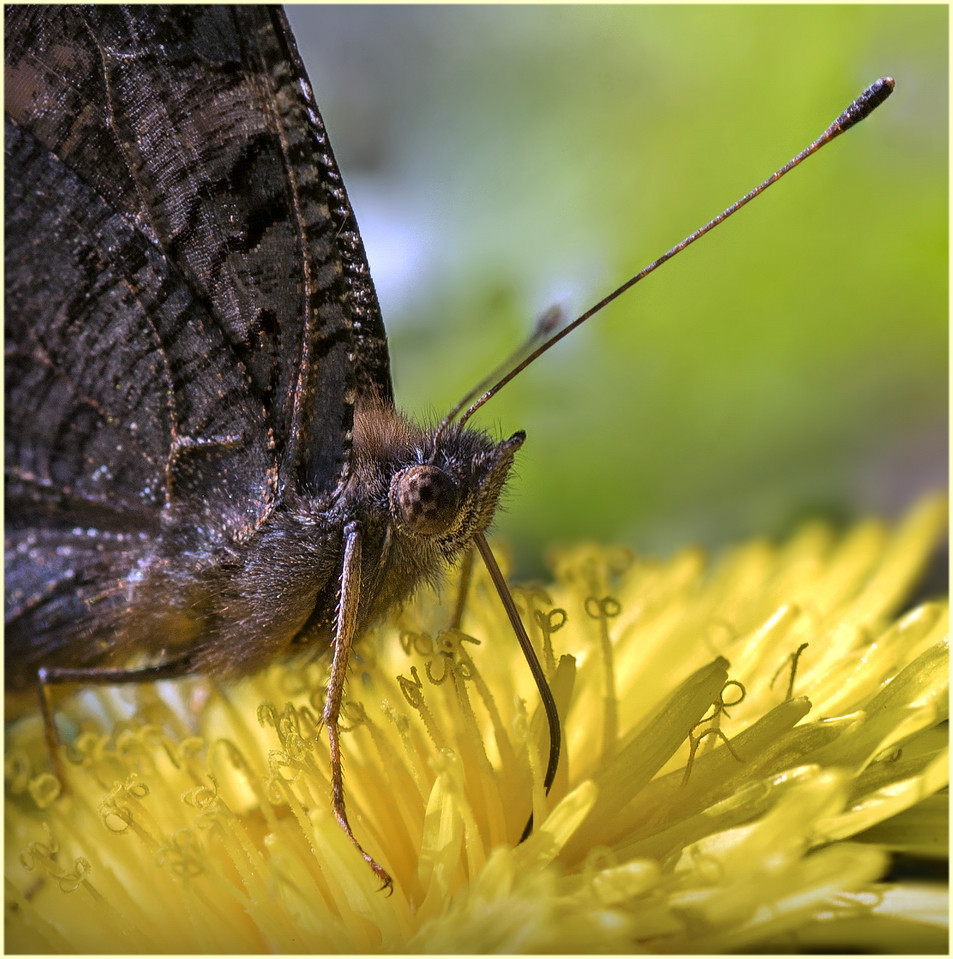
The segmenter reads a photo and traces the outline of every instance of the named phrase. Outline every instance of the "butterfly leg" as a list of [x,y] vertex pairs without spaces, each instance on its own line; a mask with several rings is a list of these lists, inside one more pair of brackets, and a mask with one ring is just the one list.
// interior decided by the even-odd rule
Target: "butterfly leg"
[[460,629],[465,608],[472,576],[474,555],[472,547],[464,553],[460,568],[460,576],[456,603],[450,625],[451,629]]
[[338,823],[381,882],[381,888],[392,892],[393,881],[389,875],[362,847],[354,835],[347,818],[343,782],[343,770],[340,743],[339,717],[347,675],[348,660],[355,635],[360,596],[361,556],[361,534],[358,524],[350,523],[345,529],[345,545],[335,631],[333,656],[323,715],[323,720],[329,737],[333,813]]
[[51,686],[68,684],[79,685],[98,685],[136,683],[146,683],[165,679],[178,678],[193,670],[192,653],[157,665],[133,669],[98,667],[74,668],[62,667],[39,668],[37,675],[37,690],[48,750],[63,794],[69,790],[59,748],[60,744],[55,725]]
[[[550,736],[550,747],[549,758],[544,780],[545,792],[548,796],[556,774],[561,746],[561,728],[556,703],[541,665],[523,624],[509,588],[483,533],[475,532],[473,539],[503,605],[537,686],[547,718]],[[531,813],[520,840],[525,841],[532,832],[534,819]]]

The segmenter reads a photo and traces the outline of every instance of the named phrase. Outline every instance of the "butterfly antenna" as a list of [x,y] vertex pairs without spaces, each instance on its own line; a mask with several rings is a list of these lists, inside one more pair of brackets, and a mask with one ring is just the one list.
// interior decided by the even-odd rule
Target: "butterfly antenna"
[[504,378],[509,371],[522,365],[542,345],[550,338],[554,331],[562,327],[566,319],[565,311],[557,304],[546,309],[540,316],[530,336],[508,357],[472,388],[450,411],[440,423],[435,433],[435,444],[439,445],[440,440],[446,429],[463,409],[477,397],[490,391],[497,382]]
[[[891,77],[883,77],[873,83],[812,143],[758,186],[706,224],[694,232],[605,297],[572,322],[550,335],[536,331],[527,343],[464,398],[441,423],[437,433],[438,438],[468,402],[483,391],[460,418],[458,425],[462,427],[471,416],[528,366],[575,329],[658,268],[732,215],[825,145],[865,118],[889,97],[896,84]],[[489,387],[484,386],[505,369],[505,373]],[[546,337],[540,343],[538,337]]]

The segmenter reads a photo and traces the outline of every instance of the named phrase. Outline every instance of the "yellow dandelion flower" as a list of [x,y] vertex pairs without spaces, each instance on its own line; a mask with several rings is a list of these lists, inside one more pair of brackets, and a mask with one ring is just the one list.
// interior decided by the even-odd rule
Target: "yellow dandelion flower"
[[[327,747],[318,727],[327,663],[283,664],[224,690],[201,680],[86,691],[64,702],[58,718],[72,727],[64,754],[72,791],[60,797],[49,769],[38,716],[19,721],[7,735],[6,948],[15,952],[695,952],[811,948],[946,951],[945,888],[882,880],[893,852],[946,856],[948,608],[939,599],[895,616],[947,522],[945,501],[933,497],[918,506],[894,532],[868,521],[839,538],[821,524],[807,524],[782,547],[754,541],[726,555],[710,574],[696,549],[661,563],[590,545],[556,553],[550,587],[515,591],[557,700],[565,731],[560,768],[550,797],[542,790],[548,732],[528,673],[489,582],[476,576],[460,631],[439,631],[451,614],[428,594],[365,639],[352,666],[345,713],[345,778],[351,822],[363,846],[394,876],[394,895],[387,896],[330,815]],[[531,810],[537,827],[527,842],[517,843]]]

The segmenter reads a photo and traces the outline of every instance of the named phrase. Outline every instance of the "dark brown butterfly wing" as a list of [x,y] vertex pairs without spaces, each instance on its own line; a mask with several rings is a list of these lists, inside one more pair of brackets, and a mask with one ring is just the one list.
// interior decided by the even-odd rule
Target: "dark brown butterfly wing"
[[33,681],[37,663],[93,663],[100,657],[98,626],[122,599],[118,585],[152,554],[163,529],[178,529],[178,545],[200,566],[210,543],[227,547],[253,535],[288,494],[334,495],[348,477],[354,402],[371,394],[392,405],[385,334],[359,234],[297,51],[280,8],[60,6],[6,7],[6,593],[8,685]]

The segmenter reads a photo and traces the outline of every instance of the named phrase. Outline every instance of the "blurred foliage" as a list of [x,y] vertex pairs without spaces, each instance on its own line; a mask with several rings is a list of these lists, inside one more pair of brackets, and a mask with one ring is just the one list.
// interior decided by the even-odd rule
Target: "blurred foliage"
[[502,435],[526,428],[528,437],[498,530],[514,543],[522,571],[533,572],[547,542],[585,537],[627,541],[643,550],[664,552],[688,540],[711,546],[757,533],[781,534],[807,512],[843,519],[874,509],[894,516],[926,488],[947,483],[948,11],[945,6],[744,6],[292,7],[292,21],[364,234],[389,329],[396,390],[403,409],[438,417],[528,333],[536,316],[555,301],[575,315],[765,178],[821,132],[867,84],[885,73],[897,78],[897,90],[883,108],[548,354],[483,410],[481,422]]

